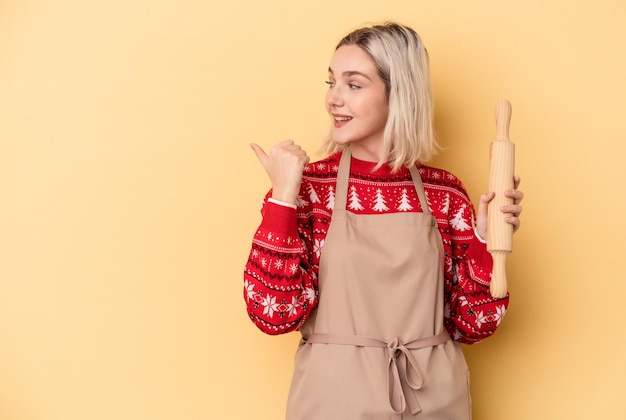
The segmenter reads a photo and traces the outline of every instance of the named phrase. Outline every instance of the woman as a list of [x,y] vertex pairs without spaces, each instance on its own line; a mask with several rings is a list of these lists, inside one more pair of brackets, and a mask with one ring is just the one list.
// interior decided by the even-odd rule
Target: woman
[[[473,343],[492,335],[507,310],[508,298],[494,299],[488,294],[492,262],[483,239],[487,233],[487,205],[494,193],[481,195],[477,215],[460,181],[451,173],[425,165],[438,150],[432,127],[433,113],[427,54],[418,35],[408,27],[392,23],[357,29],[340,41],[330,62],[326,106],[332,126],[325,144],[329,157],[311,164],[305,152],[292,141],[283,141],[267,153],[255,143],[251,146],[271,179],[272,187],[263,204],[262,217],[244,273],[246,302],[250,319],[266,334],[280,334],[299,329],[301,335],[287,408],[287,419],[470,419],[471,411],[467,366],[458,343]],[[505,193],[515,202],[501,209],[503,218],[518,230],[522,196],[516,176],[514,189]]]

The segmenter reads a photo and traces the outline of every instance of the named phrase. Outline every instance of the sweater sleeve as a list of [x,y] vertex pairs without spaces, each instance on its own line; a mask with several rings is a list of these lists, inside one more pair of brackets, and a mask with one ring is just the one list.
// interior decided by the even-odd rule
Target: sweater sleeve
[[297,330],[305,321],[318,302],[317,277],[317,267],[312,264],[312,237],[311,226],[306,215],[311,213],[304,208],[295,209],[268,201],[272,191],[265,198],[261,211],[262,220],[253,238],[251,250],[244,271],[244,297],[250,319],[260,330],[268,334],[275,335]]
[[491,296],[489,289],[493,264],[491,255],[487,251],[487,245],[476,236],[474,227],[475,215],[474,208],[463,187],[461,185],[457,200],[452,200],[449,215],[450,258],[446,259],[445,275],[446,279],[445,285],[446,315],[445,324],[450,334],[456,341],[468,344],[473,344],[492,335],[500,324],[507,310],[509,299],[508,295],[501,299],[496,299]]

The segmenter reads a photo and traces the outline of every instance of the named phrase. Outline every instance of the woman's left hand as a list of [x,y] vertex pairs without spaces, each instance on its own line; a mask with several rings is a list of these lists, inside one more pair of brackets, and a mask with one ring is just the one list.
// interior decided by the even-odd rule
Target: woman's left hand
[[[513,225],[513,231],[516,232],[520,226],[520,219],[519,217],[522,211],[521,201],[525,195],[517,189],[521,180],[519,176],[514,176],[514,189],[505,191],[504,195],[513,199],[513,204],[502,206],[500,210],[505,214],[504,219],[506,222]],[[488,204],[495,196],[495,192],[490,192],[485,194],[481,195],[477,212],[476,231],[481,238],[486,239],[487,237],[487,214]]]

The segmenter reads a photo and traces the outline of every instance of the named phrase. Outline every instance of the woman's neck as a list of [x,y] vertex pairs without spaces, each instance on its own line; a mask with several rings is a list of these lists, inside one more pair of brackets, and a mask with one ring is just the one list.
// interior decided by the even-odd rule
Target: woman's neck
[[351,155],[355,158],[363,161],[379,163],[382,158],[382,144],[375,147],[368,147],[368,145],[356,144],[352,144],[348,147],[350,147]]

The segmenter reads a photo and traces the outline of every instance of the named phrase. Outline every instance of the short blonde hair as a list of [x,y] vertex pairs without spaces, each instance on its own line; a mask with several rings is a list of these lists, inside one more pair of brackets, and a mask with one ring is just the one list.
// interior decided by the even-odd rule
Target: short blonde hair
[[[428,162],[435,156],[439,149],[433,126],[434,114],[430,77],[428,67],[428,55],[418,34],[411,28],[393,22],[357,29],[346,36],[337,44],[336,49],[348,45],[358,45],[375,63],[378,74],[384,82],[389,106],[389,113],[384,132],[384,153],[377,167],[387,162],[395,172],[403,166],[411,166],[418,162]],[[342,150],[347,146],[335,144],[330,131],[321,147],[324,151],[331,154]]]

